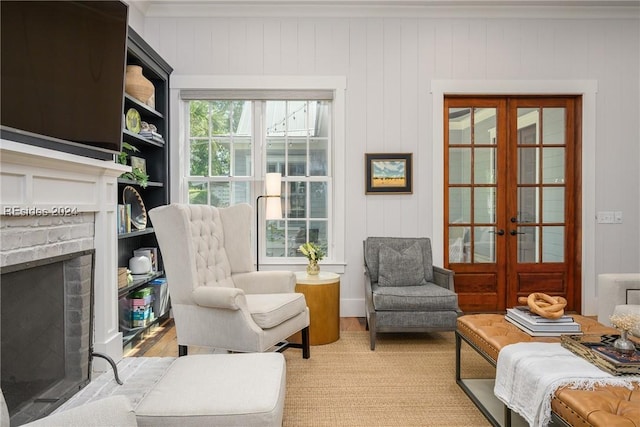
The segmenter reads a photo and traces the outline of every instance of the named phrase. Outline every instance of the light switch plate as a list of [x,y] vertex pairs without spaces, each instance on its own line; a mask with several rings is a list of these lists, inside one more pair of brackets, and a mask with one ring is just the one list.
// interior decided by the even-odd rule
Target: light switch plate
[[614,214],[614,223],[617,224],[622,224],[623,222],[623,216],[622,211],[615,211]]
[[614,212],[612,211],[601,211],[597,213],[597,222],[600,224],[613,224],[614,222]]

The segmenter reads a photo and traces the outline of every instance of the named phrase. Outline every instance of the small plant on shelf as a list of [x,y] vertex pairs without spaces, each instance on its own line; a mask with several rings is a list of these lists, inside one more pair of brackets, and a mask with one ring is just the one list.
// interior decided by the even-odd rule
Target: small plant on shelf
[[[134,181],[139,184],[143,188],[147,188],[149,176],[144,171],[137,167],[133,167],[131,172],[126,172],[121,175],[120,178],[126,179]],[[123,150],[118,154],[117,159],[118,163],[125,165],[127,165],[129,155],[127,151],[134,153],[140,151],[136,147],[126,142],[122,142],[122,146]]]

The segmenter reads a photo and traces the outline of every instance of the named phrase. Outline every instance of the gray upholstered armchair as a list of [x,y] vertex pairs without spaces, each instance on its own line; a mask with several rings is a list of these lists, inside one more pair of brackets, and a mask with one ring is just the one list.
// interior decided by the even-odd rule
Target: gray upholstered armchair
[[461,313],[458,304],[458,299],[454,289],[454,275],[453,271],[433,266],[430,238],[409,238],[369,237],[364,242],[365,284],[366,321],[370,336],[371,351],[375,349],[376,332],[422,332],[455,330],[457,318]]
[[[186,354],[188,345],[208,347],[240,352],[261,352],[280,344],[279,350],[290,346],[303,348],[303,358],[309,358],[309,313],[304,295],[295,291],[295,274],[287,271],[255,271],[251,253],[252,206],[244,204],[223,208],[201,205],[171,204],[153,209],[149,212],[162,254],[175,323],[180,355]],[[289,343],[285,340],[298,331],[302,332],[302,344]]]

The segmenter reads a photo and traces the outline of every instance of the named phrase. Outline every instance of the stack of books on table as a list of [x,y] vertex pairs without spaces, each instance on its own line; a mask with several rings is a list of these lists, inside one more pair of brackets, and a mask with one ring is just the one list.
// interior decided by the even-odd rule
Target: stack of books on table
[[528,306],[518,306],[516,307],[507,309],[506,320],[510,322],[531,336],[558,336],[566,334],[578,335],[582,334],[580,323],[575,322],[572,316],[566,314],[557,319],[548,319],[531,312]]

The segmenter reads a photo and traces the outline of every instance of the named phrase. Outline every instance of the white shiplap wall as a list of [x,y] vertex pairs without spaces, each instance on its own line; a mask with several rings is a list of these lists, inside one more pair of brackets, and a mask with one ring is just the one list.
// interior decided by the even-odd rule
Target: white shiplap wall
[[[624,213],[623,225],[593,224],[586,229],[595,230],[590,257],[582,262],[590,266],[583,288],[583,314],[595,314],[597,299],[594,274],[610,272],[640,272],[640,22],[636,8],[628,17],[584,18],[590,13],[579,13],[574,20],[565,10],[560,16],[552,11],[524,12],[521,17],[481,17],[431,16],[427,13],[390,13],[388,19],[375,12],[370,16],[334,17],[324,12],[323,17],[297,16],[277,17],[271,13],[263,18],[231,16],[172,17],[167,11],[146,16],[143,28],[136,28],[174,68],[177,75],[256,75],[345,76],[347,82],[345,124],[346,181],[345,194],[346,211],[345,272],[342,277],[342,316],[363,315],[362,239],[372,235],[405,236],[441,236],[441,223],[433,223],[442,200],[433,200],[432,177],[443,170],[440,161],[434,161],[434,130],[432,81],[520,81],[525,80],[588,81],[596,83],[595,124],[588,126],[595,131],[595,170],[584,171],[595,178],[594,193],[583,197],[594,211],[618,210]],[[366,152],[414,152],[414,194],[395,196],[364,196],[364,156]],[[442,257],[441,241],[434,244],[435,257]],[[178,129],[177,117],[172,117],[172,129]]]

